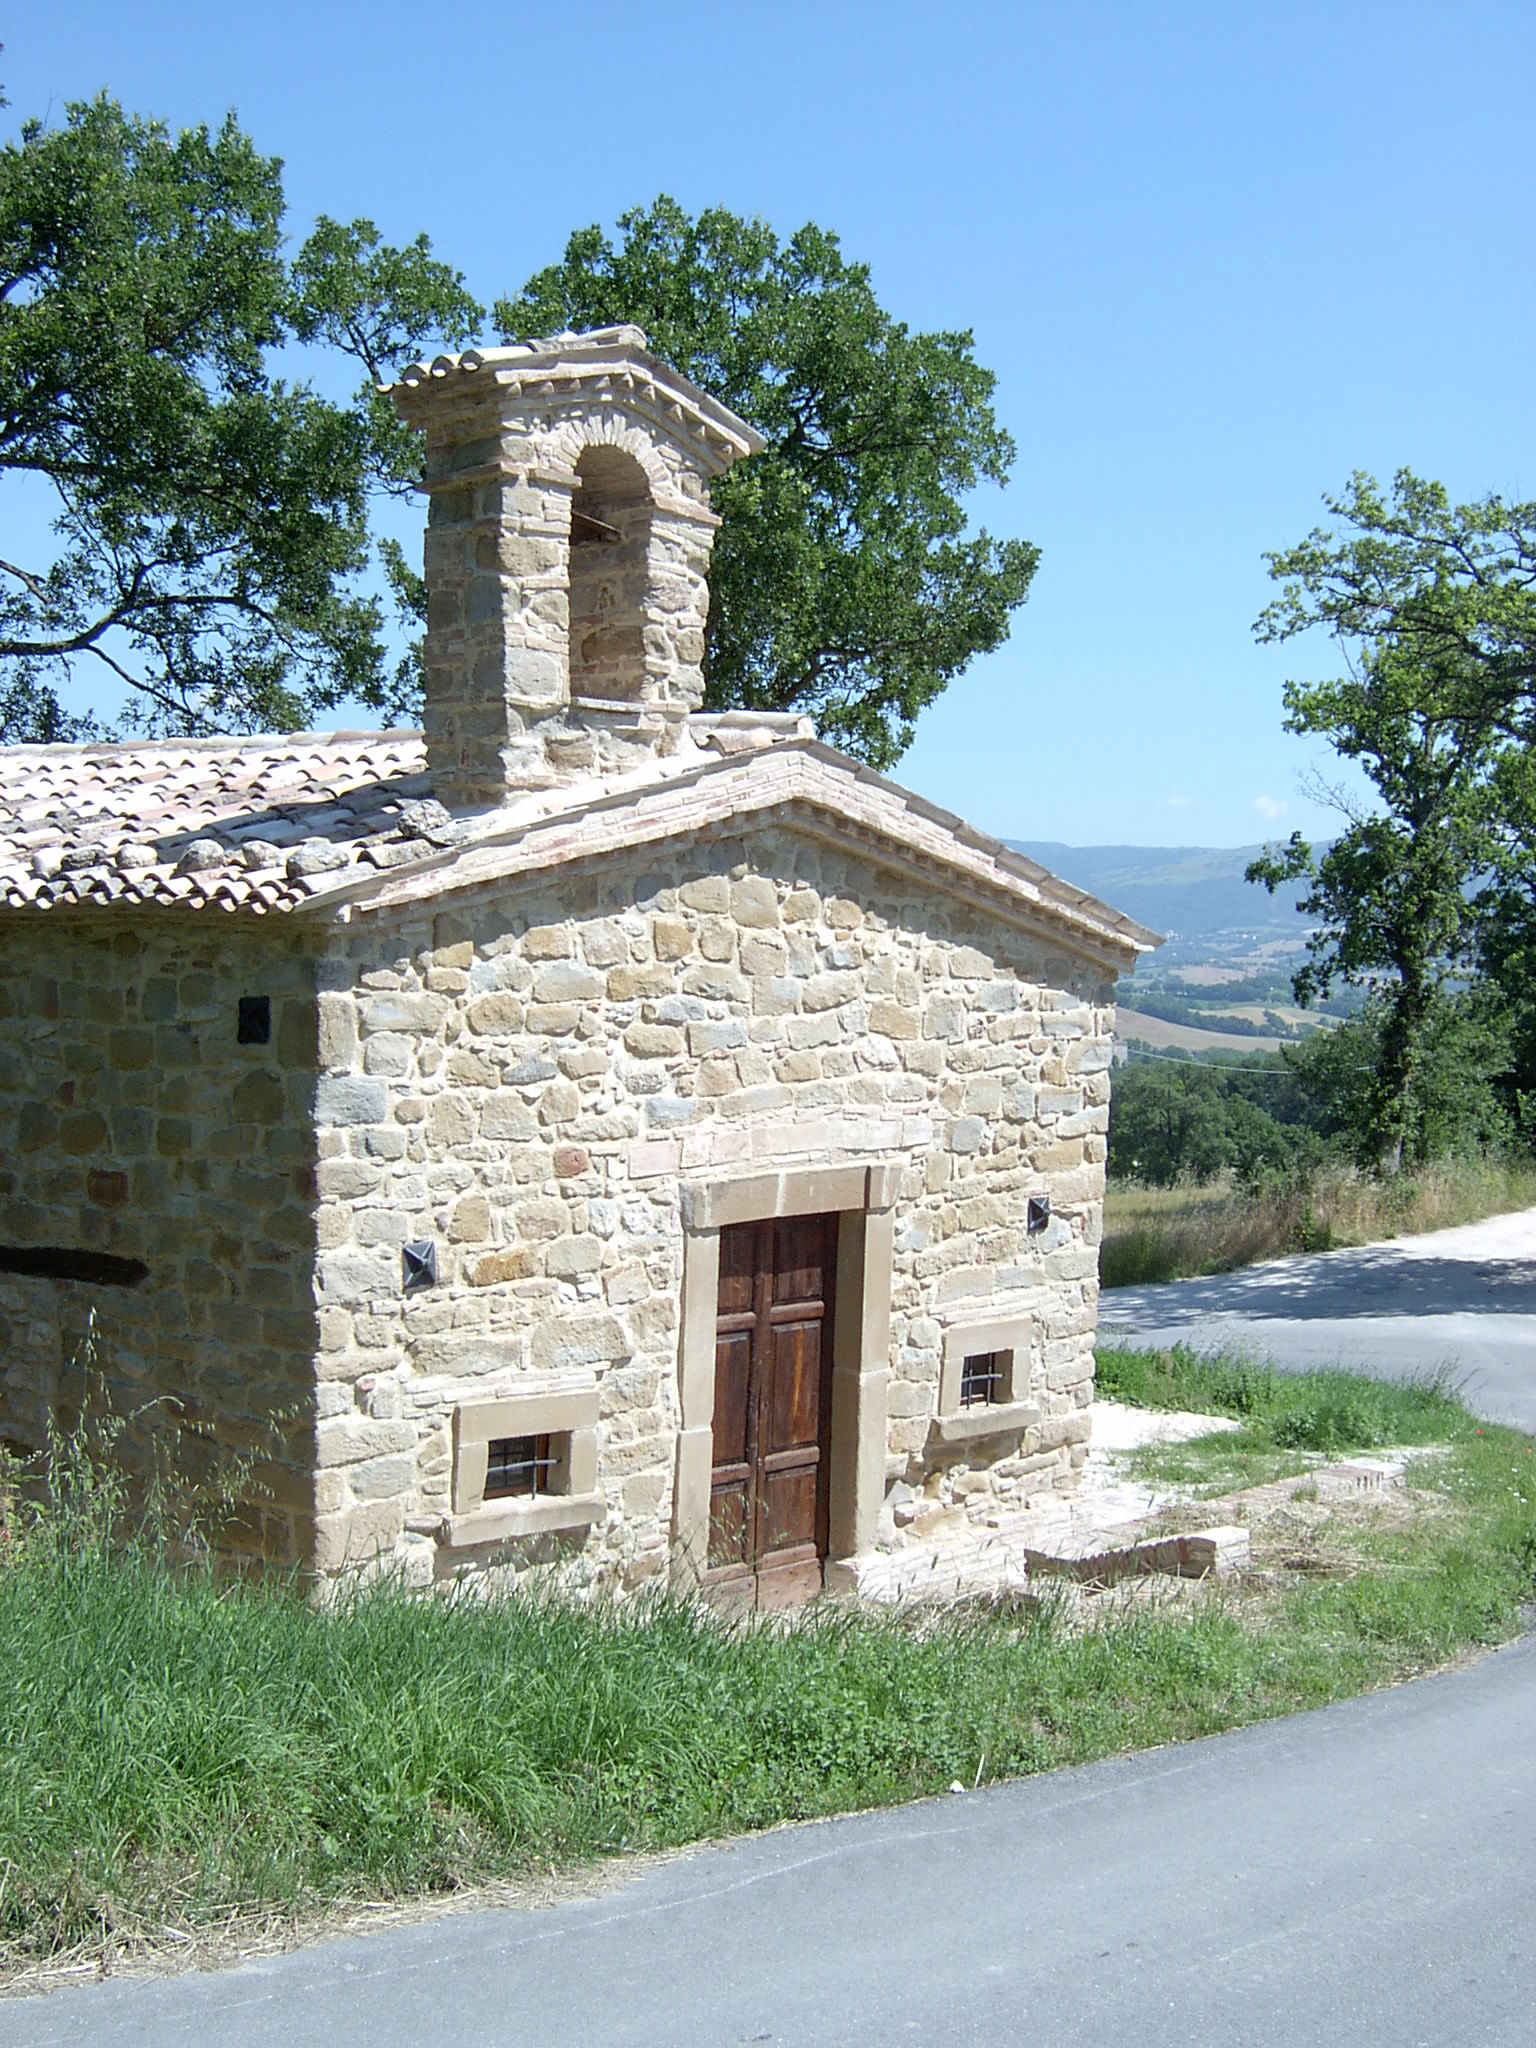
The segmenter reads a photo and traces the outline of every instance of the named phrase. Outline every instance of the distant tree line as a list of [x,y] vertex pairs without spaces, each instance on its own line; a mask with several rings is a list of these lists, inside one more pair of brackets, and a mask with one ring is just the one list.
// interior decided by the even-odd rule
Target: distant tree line
[[1111,1178],[1165,1187],[1181,1180],[1208,1180],[1230,1169],[1246,1186],[1270,1176],[1290,1172],[1322,1154],[1322,1142],[1307,1128],[1294,1075],[1275,1055],[1259,1055],[1235,1064],[1165,1053],[1139,1060],[1134,1056],[1114,1074],[1107,1167]]
[[[1136,1054],[1114,1074],[1108,1156],[1110,1178],[1161,1186],[1229,1173],[1250,1190],[1272,1180],[1300,1178],[1331,1160],[1378,1168],[1383,1045],[1391,1023],[1384,1004],[1375,1001],[1337,1028],[1312,1032],[1298,1046],[1236,1060],[1174,1053]],[[1523,1151],[1530,1146],[1529,1103],[1511,1054],[1509,1026],[1477,991],[1467,989],[1438,1003],[1404,1126],[1405,1155],[1411,1162]]]
[[[1148,993],[1184,1000],[1208,1012],[1223,1011],[1235,1005],[1262,1005],[1267,1009],[1294,1000],[1290,975],[1274,969],[1264,972],[1238,976],[1215,983],[1192,980],[1177,970],[1161,975]],[[1325,997],[1314,998],[1309,1006],[1320,1014],[1341,1017],[1355,1014],[1363,1004],[1360,993],[1344,985]],[[1136,1009],[1152,1015],[1139,989],[1127,996]]]
[[1134,990],[1130,1005],[1140,1014],[1193,1029],[1217,1031],[1236,1036],[1298,1038],[1303,1034],[1296,1026],[1272,1009],[1266,1009],[1262,1022],[1231,1013],[1206,1003],[1194,1002],[1181,995],[1165,993],[1162,989]]

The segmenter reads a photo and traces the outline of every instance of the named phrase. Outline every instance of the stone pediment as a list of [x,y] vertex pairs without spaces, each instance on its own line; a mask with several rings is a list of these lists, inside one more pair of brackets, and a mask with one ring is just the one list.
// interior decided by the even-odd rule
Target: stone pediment
[[729,732],[694,766],[673,761],[672,772],[624,787],[607,786],[587,799],[515,824],[511,820],[396,873],[343,884],[334,893],[355,915],[384,915],[420,902],[544,872],[576,861],[630,853],[707,833],[711,838],[738,827],[776,825],[866,856],[874,864],[948,894],[1116,973],[1128,970],[1160,937],[957,818],[813,738],[799,734],[738,751]]

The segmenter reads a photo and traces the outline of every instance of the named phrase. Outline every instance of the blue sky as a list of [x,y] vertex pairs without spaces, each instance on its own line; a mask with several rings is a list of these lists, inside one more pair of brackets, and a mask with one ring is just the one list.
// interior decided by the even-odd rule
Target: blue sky
[[1401,464],[1442,479],[1456,496],[1535,497],[1531,192],[1536,189],[1536,9],[1520,4],[1085,4],[822,4],[431,8],[385,0],[204,8],[59,2],[5,22],[3,133],[100,88],[177,126],[216,121],[232,106],[260,148],[283,157],[294,235],[318,212],[369,216],[394,240],[425,230],[486,302],[558,254],[569,230],[669,192],[691,209],[718,202],[789,232],[808,219],[837,231],[892,312],[915,327],[971,327],[1020,453],[1010,487],[976,498],[977,521],[1037,542],[1043,562],[1007,645],[969,670],[925,716],[899,778],[996,833],[1068,841],[1232,845],[1330,823],[1302,782],[1330,760],[1280,731],[1282,680],[1337,669],[1328,646],[1260,649],[1249,630],[1270,589],[1261,554],[1301,538],[1356,467],[1387,476]]

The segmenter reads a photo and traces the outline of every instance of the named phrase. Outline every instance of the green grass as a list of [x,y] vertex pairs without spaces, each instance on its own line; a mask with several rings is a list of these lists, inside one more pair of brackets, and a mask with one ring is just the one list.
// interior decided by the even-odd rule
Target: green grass
[[1206,1357],[1182,1346],[1156,1351],[1101,1346],[1096,1353],[1096,1385],[1099,1396],[1131,1407],[1214,1414],[1238,1420],[1248,1441],[1275,1449],[1335,1454],[1381,1447],[1463,1442],[1482,1427],[1460,1401],[1452,1382],[1445,1376],[1391,1383],[1340,1370],[1286,1373],[1233,1356]]
[[[1536,1584],[1536,1461],[1523,1438],[1474,1424],[1441,1390],[1390,1390],[1392,1424],[1452,1443],[1434,1478],[1448,1510],[1376,1558],[1365,1576],[1286,1590],[1262,1610],[1228,1596],[1071,1627],[1064,1613],[970,1606],[935,1615],[818,1610],[790,1629],[736,1623],[673,1598],[579,1607],[544,1598],[425,1600],[385,1584],[321,1611],[290,1586],[223,1582],[203,1569],[172,1569],[149,1542],[114,1544],[111,1514],[15,1512],[0,1571],[0,1955],[13,1966],[274,1908],[303,1915],[351,1898],[403,1897],[867,1806],[1191,1737],[1316,1705],[1413,1674],[1512,1633]],[[1329,1414],[1321,1385],[1297,1405],[1250,1369],[1105,1357],[1120,1398],[1193,1400],[1284,1432],[1287,1416]]]
[[1107,1289],[1229,1271],[1292,1252],[1326,1250],[1457,1225],[1536,1204],[1536,1166],[1528,1161],[1446,1161],[1384,1181],[1343,1167],[1327,1167],[1299,1182],[1268,1185],[1250,1194],[1228,1179],[1161,1189],[1114,1181],[1107,1187],[1100,1264],[1101,1285]]
[[1316,1457],[1295,1451],[1280,1450],[1240,1429],[1176,1443],[1146,1445],[1125,1456],[1122,1467],[1130,1477],[1154,1488],[1178,1488],[1198,1500],[1212,1499],[1308,1472],[1319,1462]]
[[1124,1460],[1127,1471],[1151,1485],[1186,1488],[1198,1498],[1210,1498],[1306,1472],[1325,1458],[1386,1448],[1475,1442],[1480,1427],[1444,1377],[1393,1384],[1338,1370],[1285,1374],[1234,1357],[1205,1358],[1185,1348],[1149,1352],[1102,1347],[1097,1354],[1097,1386],[1100,1396],[1130,1406],[1214,1414],[1236,1420],[1241,1426],[1178,1443],[1148,1444]]

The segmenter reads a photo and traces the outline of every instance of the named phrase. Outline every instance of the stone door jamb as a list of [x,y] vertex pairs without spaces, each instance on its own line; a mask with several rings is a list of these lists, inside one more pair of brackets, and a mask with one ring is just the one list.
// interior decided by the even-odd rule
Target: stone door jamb
[[684,1234],[680,1352],[681,1417],[674,1496],[674,1563],[683,1578],[697,1581],[707,1558],[711,1482],[720,1230],[731,1224],[833,1212],[840,1216],[833,1314],[829,1559],[850,1558],[873,1550],[884,1493],[894,1207],[901,1180],[900,1163],[811,1168],[682,1186],[680,1207]]

